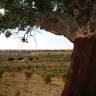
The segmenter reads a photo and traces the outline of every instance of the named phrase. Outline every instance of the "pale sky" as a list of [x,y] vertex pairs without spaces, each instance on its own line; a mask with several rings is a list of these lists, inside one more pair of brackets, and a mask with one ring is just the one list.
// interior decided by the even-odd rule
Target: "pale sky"
[[[17,49],[15,50],[20,49],[20,50],[23,49],[36,50],[36,49],[40,50],[43,49],[47,50],[46,49],[50,50],[54,49],[52,50],[66,49],[64,50],[69,49],[73,49],[73,45],[68,39],[63,36],[58,36],[53,34],[49,32],[47,32],[43,30],[44,31],[40,30],[42,31],[39,30],[40,33],[36,32],[33,33],[36,33],[35,36],[29,39],[29,43],[22,43],[18,37],[14,36],[11,37],[6,39],[6,38],[3,33],[2,35],[1,33],[0,38],[0,50],[3,50],[8,49],[6,50],[13,49]],[[0,9],[0,13],[3,14],[4,14],[4,9]],[[36,41],[34,40],[34,39],[35,37]],[[36,43],[36,42],[37,42],[37,45]]]
[[[32,37],[28,39],[29,43],[22,43],[19,38],[15,36],[11,36],[11,37],[6,39],[6,38],[3,33],[2,35],[1,33],[0,38],[0,50],[2,50],[9,49],[7,50],[12,49],[17,49],[15,50],[19,49],[23,49],[34,50],[39,49],[37,50],[46,49],[44,50],[48,49],[51,50],[54,49],[52,50],[66,49],[64,50],[69,49],[73,49],[73,44],[67,39],[63,36],[61,36],[55,35],[49,32],[47,32],[43,30],[44,31],[40,30],[42,31],[39,30],[40,33],[36,32],[35,33],[37,34],[35,34],[34,38]],[[36,41],[36,43],[34,39],[35,37]],[[36,44],[37,41],[37,46]]]

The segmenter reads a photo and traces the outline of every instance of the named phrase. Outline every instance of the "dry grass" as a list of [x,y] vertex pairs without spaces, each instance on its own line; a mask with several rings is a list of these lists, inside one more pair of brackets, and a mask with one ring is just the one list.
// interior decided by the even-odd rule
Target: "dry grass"
[[4,78],[0,79],[0,96],[60,96],[61,93],[63,88],[64,83],[61,78],[55,78],[57,77],[52,78],[52,79],[51,83],[45,83],[43,79],[40,75],[34,74],[33,75],[30,79],[26,79],[25,74],[23,73],[15,73],[15,77],[13,79],[12,74],[13,73],[5,73],[4,72],[3,77]]
[[[35,52],[32,53],[28,52],[17,52],[8,53],[4,52],[6,53],[1,52],[0,55],[1,56],[0,61],[0,96],[60,96],[62,92],[64,86],[64,82],[66,75],[67,70],[70,62],[70,56],[71,52],[70,51],[63,53],[63,51],[57,51],[59,52],[51,51],[44,51],[46,52],[41,51],[38,53],[38,57],[37,57]],[[18,62],[18,57],[22,57],[25,58],[25,61],[21,62]],[[8,58],[12,58],[11,57],[15,59],[11,61],[9,60],[8,62]],[[5,56],[6,54],[6,58]]]

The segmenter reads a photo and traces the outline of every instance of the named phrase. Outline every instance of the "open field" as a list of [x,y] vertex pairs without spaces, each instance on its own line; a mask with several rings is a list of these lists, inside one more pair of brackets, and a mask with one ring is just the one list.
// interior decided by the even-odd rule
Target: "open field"
[[71,55],[71,51],[70,50],[68,51],[59,50],[57,51],[47,51],[48,50],[44,51],[7,51],[1,51],[0,54],[0,91],[0,96],[60,96],[64,87],[64,81],[66,77],[67,72],[69,64],[70,64]]

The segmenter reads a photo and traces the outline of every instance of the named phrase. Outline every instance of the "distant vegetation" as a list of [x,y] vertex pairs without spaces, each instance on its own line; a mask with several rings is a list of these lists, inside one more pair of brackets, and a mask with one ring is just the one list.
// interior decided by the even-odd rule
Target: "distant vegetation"
[[35,58],[31,57],[33,56],[29,56],[27,57],[29,61],[31,61]]
[[69,65],[61,64],[58,66],[53,65],[55,66],[48,66],[44,65],[46,66],[42,65],[22,65],[10,66],[6,66],[0,67],[0,77],[2,77],[2,74],[5,72],[24,72],[26,76],[26,78],[30,78],[34,72],[35,73],[40,75],[45,78],[44,79],[48,84],[50,81],[52,76],[53,77],[60,77],[64,76],[64,78],[66,78],[67,68],[68,70],[68,66]]
[[62,50],[55,50],[57,51],[53,50],[50,51],[46,50],[42,50],[44,51],[38,50],[38,53],[36,53],[35,49],[34,51],[22,50],[24,51],[20,50],[19,51],[15,50],[11,51],[13,50],[4,50],[6,51],[2,50],[4,51],[0,51],[1,55],[0,53],[0,62],[14,61],[23,59],[27,61],[34,61],[32,60],[37,61],[35,60],[44,61],[59,61],[57,60],[62,61],[62,60],[65,61],[69,61],[70,63],[71,55],[72,51],[70,50],[66,51]]
[[30,70],[24,70],[24,72],[26,79],[30,79],[32,76],[33,72]]
[[[71,52],[69,51],[64,51],[66,53],[63,53],[63,51],[56,51],[57,52],[53,51],[52,52],[48,51],[40,51],[40,54],[39,52],[37,57],[36,54],[32,55],[33,53],[31,55],[29,51],[24,53],[25,52],[21,52],[21,51],[16,53],[15,51],[15,54],[12,50],[12,53],[8,51],[7,53],[7,51],[0,56],[2,57],[5,57],[5,54],[7,54],[5,59],[3,58],[3,62],[4,60],[6,61],[2,63],[5,65],[3,67],[3,64],[0,68],[0,78],[2,78],[3,73],[6,72],[13,72],[11,73],[18,72],[23,72],[25,75],[26,79],[30,79],[34,73],[37,74],[39,74],[42,78],[43,76],[43,78],[46,83],[50,83],[51,82],[51,78],[55,77],[59,77],[63,79],[61,80],[65,80],[67,72],[68,67],[68,63],[67,65],[66,62],[70,62],[71,58]],[[24,61],[22,62],[16,62],[18,61]]]
[[24,59],[24,57],[18,57],[17,60],[20,61]]
[[9,61],[13,61],[16,60],[12,57],[9,57],[8,60]]

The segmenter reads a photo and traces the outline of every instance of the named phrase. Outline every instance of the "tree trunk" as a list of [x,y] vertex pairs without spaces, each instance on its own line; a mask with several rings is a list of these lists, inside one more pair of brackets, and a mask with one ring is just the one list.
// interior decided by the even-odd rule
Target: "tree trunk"
[[62,96],[96,96],[96,37],[94,36],[90,38],[86,37],[87,38],[80,38],[74,41],[74,48],[72,56],[72,61],[67,74],[67,78],[65,82],[65,86],[63,91]]

